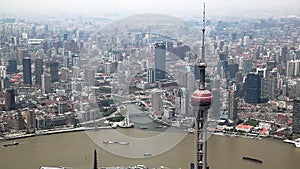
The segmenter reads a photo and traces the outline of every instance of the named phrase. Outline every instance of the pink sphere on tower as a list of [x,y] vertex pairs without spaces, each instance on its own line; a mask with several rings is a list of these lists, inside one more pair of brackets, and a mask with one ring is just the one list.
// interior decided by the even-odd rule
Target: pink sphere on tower
[[191,102],[192,106],[197,108],[198,106],[200,110],[208,110],[210,107],[212,103],[212,95],[210,91],[205,89],[206,90],[198,90],[200,89],[196,90],[192,95],[191,98]]

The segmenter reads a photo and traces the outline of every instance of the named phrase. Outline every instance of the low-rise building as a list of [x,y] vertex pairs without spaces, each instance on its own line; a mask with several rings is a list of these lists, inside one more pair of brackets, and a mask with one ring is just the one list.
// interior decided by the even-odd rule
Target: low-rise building
[[240,125],[237,125],[235,129],[238,131],[249,132],[254,128],[254,126],[242,124],[238,124]]

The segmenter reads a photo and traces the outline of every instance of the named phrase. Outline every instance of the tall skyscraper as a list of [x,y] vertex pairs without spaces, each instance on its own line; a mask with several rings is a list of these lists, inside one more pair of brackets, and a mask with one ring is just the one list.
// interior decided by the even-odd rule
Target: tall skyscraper
[[228,54],[223,52],[219,53],[219,63],[218,67],[219,71],[219,74],[222,78],[225,77],[227,78],[228,76]]
[[0,80],[0,87],[1,91],[3,91],[8,88],[10,87],[11,83],[9,78],[7,77],[3,78],[0,78],[1,82]]
[[155,78],[158,79],[165,79],[166,69],[166,43],[164,42],[154,43],[155,51],[154,50],[155,55]]
[[195,122],[195,141],[196,145],[195,162],[194,164],[196,169],[208,169],[207,150],[207,127],[208,113],[208,109],[210,108],[212,101],[212,95],[210,91],[206,90],[205,85],[205,71],[206,67],[205,58],[205,42],[204,44],[205,38],[205,5],[204,3],[203,19],[202,40],[202,47],[201,45],[202,57],[197,59],[197,64],[199,65],[200,71],[200,77],[199,88],[192,94],[191,99],[192,105],[194,108],[196,121]]
[[63,62],[63,66],[66,68],[71,68],[72,66],[71,61],[72,53],[69,51],[64,51]]
[[150,83],[154,83],[155,81],[155,72],[154,68],[150,67],[149,69],[148,67],[147,74],[147,82]]
[[196,87],[195,82],[195,77],[193,73],[192,72],[189,72],[185,73],[185,75],[186,79],[185,77],[186,81],[186,87],[189,93],[190,93],[195,90],[195,85]]
[[296,82],[296,93],[299,97],[300,95],[300,80],[299,78]]
[[29,56],[28,49],[26,48],[18,48],[17,59],[18,63],[21,64],[22,64],[22,62],[24,58],[28,58]]
[[270,75],[269,75],[266,77],[262,78],[261,83],[261,99],[266,100],[266,101],[270,99],[270,100],[275,99],[276,95],[276,87],[277,79],[274,77]]
[[155,89],[151,91],[151,101],[152,107],[154,111],[154,113],[158,115],[162,115],[163,113],[163,104],[162,97],[163,91],[158,89]]
[[235,89],[234,88],[230,88],[232,89],[229,89],[228,100],[229,101],[228,108],[228,115],[229,119],[233,121],[234,123],[237,120],[238,116],[237,112],[238,106],[238,102],[237,93]]
[[262,79],[261,75],[260,75],[256,73],[249,73],[246,78],[244,86],[244,98],[247,103],[254,103],[252,104],[260,103],[261,91],[261,79]]
[[105,74],[109,74],[108,75],[112,73],[113,73],[112,66],[112,64],[110,62],[106,62],[104,65],[104,70]]
[[72,63],[71,61],[72,66],[76,66],[80,67],[80,58],[78,54],[73,54],[72,57]]
[[28,58],[24,58],[23,61],[23,84],[33,85],[32,84],[32,79],[31,64],[31,59],[27,57]]
[[40,86],[42,83],[41,76],[43,73],[43,59],[41,58],[36,58],[35,61],[35,84]]
[[9,61],[8,59],[7,72],[8,73],[16,73],[17,71],[17,61],[14,59],[10,59]]
[[220,76],[218,75],[212,79],[211,82],[211,90],[213,98],[214,99],[211,106],[210,112],[211,112],[209,117],[215,119],[219,119],[221,114],[220,115],[221,109],[221,92],[220,88],[221,84]]
[[287,75],[285,76],[290,77],[300,77],[300,60],[290,60],[292,61],[288,61],[287,64]]
[[186,116],[188,113],[189,99],[189,95],[187,90],[185,89],[187,88],[180,88],[177,93],[175,100],[176,109],[179,114],[183,116]]
[[84,78],[86,83],[89,85],[94,86],[95,84],[95,69],[94,69],[88,68],[90,69],[85,69],[85,74]]
[[221,109],[221,103],[220,99],[221,95],[221,92],[219,88],[213,88],[212,91],[212,95],[214,99],[210,109],[211,111],[210,118],[217,119],[219,119],[221,114],[220,115]]
[[236,73],[237,73],[239,69],[239,65],[237,64],[229,64],[228,67],[228,78],[232,79],[236,77]]
[[16,123],[17,121],[17,127],[16,128],[17,130],[21,130],[25,128],[24,121],[24,119],[20,111],[19,110],[17,117],[16,121],[17,119]]
[[47,94],[47,93],[51,92],[51,78],[49,74],[45,73],[44,72],[41,76],[42,82],[42,88],[41,86],[42,92],[43,94]]
[[61,82],[68,82],[69,78],[69,68],[64,68],[66,67],[60,69],[61,73],[61,77],[60,78]]
[[7,76],[6,75],[7,70],[5,69],[8,69],[4,66],[0,66],[0,78],[3,79]]
[[252,70],[252,61],[253,63],[252,59],[245,59],[244,58],[242,67],[243,71],[243,75],[244,73],[245,75],[251,72]]
[[11,110],[15,109],[15,93],[14,89],[10,88],[12,89],[6,89],[5,96],[5,104],[6,110]]
[[24,117],[27,129],[28,128],[36,128],[36,121],[35,112],[33,111],[24,111],[26,112],[22,112],[22,114]]
[[49,63],[50,71],[51,83],[58,82],[59,80],[59,78],[58,73],[59,69],[58,65],[59,66],[58,62],[51,62]]
[[80,68],[78,67],[73,66],[72,69],[72,77],[75,78],[79,78],[80,76]]
[[293,104],[293,114],[292,123],[293,121],[292,126],[292,132],[298,134],[300,134],[300,99],[299,97],[296,99],[294,99]]
[[200,78],[200,72],[199,74],[200,70],[199,72],[199,66],[197,65],[196,64],[194,68],[195,80],[199,80]]

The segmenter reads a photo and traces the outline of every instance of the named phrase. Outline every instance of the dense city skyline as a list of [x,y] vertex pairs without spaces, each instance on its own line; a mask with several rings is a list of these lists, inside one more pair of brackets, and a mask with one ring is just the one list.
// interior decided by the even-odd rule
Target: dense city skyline
[[[15,0],[9,1],[0,1],[0,15],[4,16],[15,15],[17,16],[22,15],[60,15],[65,14],[72,15],[89,16],[110,15],[127,15],[145,13],[160,13],[185,16],[195,16],[199,15],[199,10],[203,1],[191,0],[187,1],[179,0],[169,0],[163,1],[155,0],[149,1],[127,0],[122,1],[120,0],[112,0],[108,1],[102,0],[66,0],[62,1],[54,0],[46,0],[41,2],[36,0],[27,0],[25,1]],[[276,1],[269,0],[261,1],[257,0],[247,1],[229,0],[225,1],[219,0],[206,0],[207,5],[208,3],[207,11],[210,17],[235,16],[249,17],[250,16],[262,16],[258,14],[263,13],[269,15],[270,13],[273,15],[290,15],[299,14],[300,5],[297,5],[298,0],[288,0],[283,2],[278,0]]]

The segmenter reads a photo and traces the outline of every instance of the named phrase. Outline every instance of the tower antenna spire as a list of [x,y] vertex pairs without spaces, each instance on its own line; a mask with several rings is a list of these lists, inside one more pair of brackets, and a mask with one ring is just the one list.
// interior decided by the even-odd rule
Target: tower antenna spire
[[203,8],[203,13],[202,28],[202,47],[201,45],[202,51],[201,62],[205,63],[205,25],[206,27],[205,22],[205,3],[204,1]]
[[205,59],[205,3],[204,1],[203,8],[203,18],[202,23],[203,21],[202,25],[203,23],[202,32],[202,39],[201,50],[202,54],[199,60],[198,65],[200,69],[200,75],[199,90],[205,90],[205,70],[206,66]]

